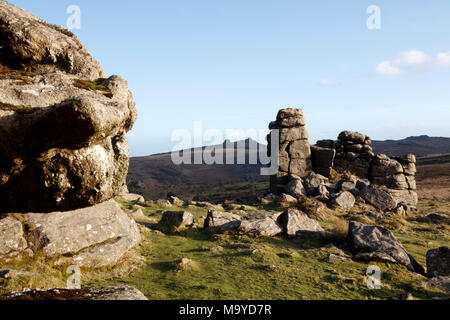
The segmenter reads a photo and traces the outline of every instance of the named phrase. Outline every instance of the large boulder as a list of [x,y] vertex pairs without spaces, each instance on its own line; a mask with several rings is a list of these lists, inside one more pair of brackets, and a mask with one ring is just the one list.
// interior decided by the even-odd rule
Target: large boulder
[[137,116],[136,107],[126,81],[116,75],[106,79],[100,65],[92,58],[78,39],[65,29],[51,25],[35,17],[31,13],[1,1],[0,8],[0,109],[0,212],[49,212],[57,210],[72,210],[104,202],[123,192],[129,163],[129,153],[126,133],[132,128]]
[[29,246],[35,252],[42,252],[48,257],[61,256],[55,264],[76,264],[82,267],[94,268],[115,265],[125,253],[140,241],[140,235],[139,230],[134,220],[126,214],[114,200],[110,200],[101,204],[86,208],[71,211],[46,213],[31,213],[24,215],[24,223],[29,231],[27,237]]
[[429,250],[426,255],[427,270],[427,274],[432,277],[441,276],[450,276],[450,246],[445,246],[435,249]]
[[398,263],[404,265],[410,270],[423,275],[425,273],[424,269],[405,249],[392,233],[392,232],[385,228],[378,226],[373,226],[367,225],[357,222],[351,221],[349,225],[347,241],[350,251],[354,254],[356,258],[361,257],[362,260],[379,260]]
[[277,219],[277,223],[282,227],[284,235],[290,238],[298,236],[311,235],[321,235],[324,231],[317,221],[308,217],[307,215],[298,209],[290,208],[283,212]]

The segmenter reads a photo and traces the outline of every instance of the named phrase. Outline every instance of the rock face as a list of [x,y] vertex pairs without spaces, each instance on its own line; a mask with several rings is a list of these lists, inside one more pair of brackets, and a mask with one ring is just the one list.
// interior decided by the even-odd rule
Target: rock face
[[84,78],[92,80],[105,77],[104,71],[98,62],[93,59],[79,39],[69,31],[61,27],[50,24],[36,17],[27,11],[2,1],[0,3],[0,38],[2,46],[2,61],[8,63],[8,67],[15,69],[20,68],[23,64],[28,65],[31,71],[45,71],[46,73],[58,70],[62,70],[68,73],[80,75]]
[[429,250],[426,255],[427,269],[427,274],[433,277],[440,276],[450,276],[450,246],[446,246],[435,249]]
[[[279,134],[279,170],[277,174],[271,177],[271,191],[275,193],[282,193],[285,185],[288,184],[292,176],[302,177],[306,175],[310,172],[312,167],[311,160],[311,152],[308,140],[308,133],[305,126],[306,123],[303,117],[303,111],[299,109],[283,109],[278,112],[277,119],[269,125],[269,129],[274,130],[278,130]],[[267,136],[268,144],[268,151],[269,157],[271,152],[272,138],[272,133]]]
[[0,218],[0,260],[40,254],[49,258],[58,258],[56,264],[70,263],[92,268],[114,265],[140,238],[136,223],[111,199],[127,190],[125,182],[129,161],[129,153],[126,133],[132,128],[137,116],[136,107],[126,81],[118,76],[106,77],[102,67],[89,53],[77,37],[64,28],[52,25],[4,1],[0,1]]
[[423,275],[425,273],[423,267],[419,265],[415,259],[406,251],[402,245],[389,230],[379,226],[371,226],[356,222],[350,221],[349,225],[347,242],[350,250],[355,256],[355,258],[363,260],[377,260],[395,262],[404,265],[410,270]]
[[92,58],[78,39],[66,30],[46,23],[23,10],[2,1],[0,5],[0,41],[2,48],[0,56],[0,192],[1,212],[16,212],[70,210],[96,204],[110,199],[119,194],[123,189],[128,168],[128,146],[126,134],[132,127],[136,119],[136,107],[125,80],[115,75],[105,80],[101,66]]
[[102,287],[81,289],[77,290],[61,289],[40,290],[36,289],[28,292],[22,292],[10,293],[4,296],[0,296],[0,300],[37,300],[41,301],[46,300],[98,300],[102,301],[111,300],[148,300],[140,291],[133,287],[127,286],[109,286],[107,287]]
[[[47,257],[64,256],[57,260],[55,264],[76,264],[82,267],[88,267],[95,268],[113,265],[132,247],[140,240],[140,235],[136,224],[119,206],[113,199],[95,206],[66,212],[40,213],[30,213],[22,215],[21,221],[10,217],[0,220],[0,225],[9,225],[13,235],[6,235],[0,239],[11,239],[15,241],[13,245],[14,251],[18,253],[27,249],[33,252],[43,252]],[[4,254],[0,253],[1,258],[11,253],[3,250]],[[26,234],[23,230],[27,230]]]

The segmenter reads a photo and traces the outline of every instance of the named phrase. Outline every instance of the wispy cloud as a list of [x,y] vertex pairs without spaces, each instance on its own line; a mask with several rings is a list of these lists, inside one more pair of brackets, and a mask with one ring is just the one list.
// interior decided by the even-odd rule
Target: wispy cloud
[[446,68],[450,68],[450,52],[445,52],[447,53],[439,53],[437,56],[437,61],[440,66]]
[[433,59],[424,52],[417,50],[413,50],[400,53],[397,59],[394,60],[394,64],[399,66],[403,66],[421,70],[426,69],[431,67],[433,63]]
[[409,69],[418,72],[423,72],[431,69],[435,65],[446,68],[450,68],[450,52],[444,53],[439,53],[435,59],[428,55],[424,51],[416,50],[412,50],[408,51],[402,52],[396,58],[390,61],[382,61],[377,65],[375,70],[377,75],[384,77],[389,77],[398,76],[404,74]]
[[402,70],[389,61],[383,61],[378,64],[376,68],[376,73],[381,76],[386,77],[392,77],[397,76],[403,74]]

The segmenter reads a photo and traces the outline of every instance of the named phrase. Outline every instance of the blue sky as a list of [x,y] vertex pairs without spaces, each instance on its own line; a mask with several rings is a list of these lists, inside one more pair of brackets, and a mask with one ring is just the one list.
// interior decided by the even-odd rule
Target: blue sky
[[[361,131],[375,139],[398,139],[413,135],[450,136],[450,0],[347,1],[229,0],[146,0],[120,1],[10,0],[15,4],[50,22],[66,26],[68,5],[78,5],[81,10],[81,29],[74,30],[96,59],[100,60],[108,75],[118,74],[127,79],[139,109],[139,118],[133,130],[129,134],[131,154],[135,156],[170,151],[176,143],[171,141],[172,131],[181,128],[193,130],[194,121],[201,120],[205,129],[265,129],[281,107],[299,107],[304,110],[311,142],[324,138],[336,138],[339,132],[345,129]],[[368,5],[378,5],[381,10],[381,30],[369,30],[366,26]]]

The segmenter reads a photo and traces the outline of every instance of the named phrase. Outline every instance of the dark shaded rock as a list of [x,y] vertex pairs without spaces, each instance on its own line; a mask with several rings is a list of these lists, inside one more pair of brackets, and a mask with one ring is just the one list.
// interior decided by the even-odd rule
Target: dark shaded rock
[[438,276],[450,276],[450,246],[445,246],[435,249],[429,250],[426,255],[427,268],[427,272],[429,276],[433,277]]
[[316,142],[316,146],[322,148],[333,148],[334,144],[334,140],[329,140],[329,139],[327,140],[319,140]]
[[194,217],[191,212],[183,211],[165,211],[162,216],[161,221],[160,219],[159,225],[165,227],[173,227],[177,228],[188,227],[192,226],[194,223]]
[[378,226],[371,226],[352,221],[349,224],[349,228],[347,240],[350,251],[355,255],[359,255],[365,257],[369,254],[374,254],[374,258],[379,259],[380,258],[394,261],[407,267],[411,271],[424,275],[425,272],[423,267],[419,265],[415,259],[406,251],[402,245],[388,229]]

